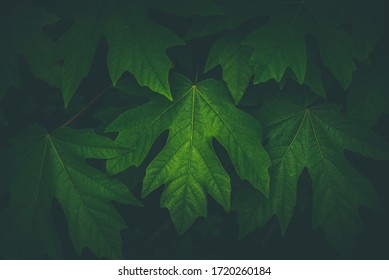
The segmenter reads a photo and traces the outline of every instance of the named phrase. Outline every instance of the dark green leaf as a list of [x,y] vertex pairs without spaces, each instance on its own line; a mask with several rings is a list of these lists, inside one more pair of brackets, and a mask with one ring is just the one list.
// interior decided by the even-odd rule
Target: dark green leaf
[[125,227],[121,218],[111,204],[112,200],[124,203],[139,205],[138,201],[133,197],[126,186],[108,177],[102,172],[88,165],[84,160],[89,158],[100,159],[110,159],[120,154],[126,149],[106,138],[99,136],[88,130],[75,131],[69,128],[62,128],[50,133],[39,127],[35,126],[20,134],[16,140],[9,154],[11,202],[1,217],[2,228],[6,229],[1,239],[1,255],[13,258],[15,253],[21,256],[32,258],[41,257],[46,252],[50,258],[58,258],[61,248],[51,215],[51,206],[53,198],[57,199],[65,213],[68,223],[69,234],[74,246],[79,254],[84,247],[88,247],[97,255],[103,257],[120,258],[122,242],[119,231]]
[[263,83],[273,79],[280,82],[286,70],[290,67],[296,76],[299,83],[302,83],[305,77],[307,60],[305,41],[305,33],[302,27],[305,23],[300,21],[300,17],[296,17],[296,20],[291,22],[283,17],[281,17],[257,29],[242,41],[246,45],[253,47],[254,49],[250,62],[254,67],[255,76],[254,83]]
[[22,5],[17,4],[11,9],[9,17],[0,19],[0,36],[1,40],[0,51],[2,59],[0,66],[0,99],[5,95],[10,87],[20,88],[20,78],[18,68],[19,55],[22,55],[27,61],[31,71],[36,77],[44,80],[51,85],[59,86],[59,80],[60,70],[55,63],[53,53],[54,49],[54,43],[43,31],[43,27],[55,22],[59,19],[42,8],[32,8]]
[[326,97],[325,89],[324,87],[320,69],[317,65],[311,62],[308,62],[307,69],[307,71],[304,79],[303,84],[307,86],[315,93],[319,96],[324,97]]
[[241,39],[229,36],[225,36],[216,41],[211,50],[206,63],[205,72],[219,65],[222,67],[223,73],[223,79],[226,83],[233,97],[236,104],[238,104],[245,92],[248,86],[253,73],[251,66],[249,65],[249,61],[252,51],[251,47],[243,46],[241,44]]
[[321,55],[324,65],[328,67],[331,71],[334,77],[338,80],[344,90],[350,85],[352,79],[352,74],[356,68],[354,58],[356,55],[354,45],[351,36],[342,29],[329,29],[317,29],[316,37],[319,45]]
[[[367,157],[375,159],[389,159],[389,145],[364,124],[348,117],[339,112],[339,107],[331,105],[310,106],[294,96],[284,94],[274,96],[265,100],[260,116],[265,122],[268,132],[269,142],[266,148],[272,160],[270,171],[271,184],[269,200],[265,199],[260,195],[250,191],[239,198],[234,208],[243,213],[241,220],[242,234],[245,234],[257,226],[262,226],[272,215],[276,215],[284,233],[293,214],[296,202],[296,189],[297,181],[302,171],[306,167],[313,181],[313,225],[322,227],[328,239],[340,250],[347,248],[355,239],[356,235],[360,229],[361,222],[358,213],[358,208],[362,205],[378,210],[382,209],[375,193],[368,179],[357,172],[344,156],[345,149],[357,152]],[[249,215],[250,210],[253,214]]]
[[250,34],[243,42],[243,43],[253,47],[254,51],[251,58],[251,63],[254,67],[255,75],[254,83],[262,83],[272,79],[280,82],[287,69],[291,69],[296,76],[299,83],[302,84],[305,78],[307,65],[307,58],[305,36],[311,33],[315,38],[318,44],[323,63],[330,69],[333,75],[340,83],[343,88],[347,88],[351,82],[352,78],[352,73],[355,69],[354,57],[356,57],[355,47],[350,34],[336,24],[336,16],[332,15],[336,12],[336,6],[329,9],[316,1],[288,2],[275,4],[270,11],[271,20],[266,24],[258,28]]
[[103,36],[107,39],[109,47],[107,61],[112,83],[115,85],[125,71],[131,72],[140,84],[171,99],[170,88],[168,82],[168,75],[172,64],[165,52],[168,47],[182,44],[181,40],[173,33],[167,29],[152,22],[148,15],[148,5],[143,1],[132,1],[116,0],[112,1],[100,0],[96,2],[91,2],[87,9],[79,15],[70,29],[60,39],[61,57],[64,61],[62,87],[65,105],[67,105],[83,78],[88,74],[98,43]]

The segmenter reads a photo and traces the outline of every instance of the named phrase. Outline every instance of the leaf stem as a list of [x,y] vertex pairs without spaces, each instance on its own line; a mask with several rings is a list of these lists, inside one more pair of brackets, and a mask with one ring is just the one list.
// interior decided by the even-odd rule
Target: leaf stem
[[198,65],[196,72],[194,82],[195,86],[197,84],[198,80],[199,67]]
[[161,235],[169,229],[172,224],[172,222],[170,218],[163,224],[162,224],[160,228],[158,228],[156,232],[145,242],[145,246],[144,247],[148,248],[154,241],[155,240]]
[[59,127],[61,128],[67,126],[77,119],[79,117],[85,112],[105,94],[112,86],[110,85],[104,89],[96,96],[85,106],[77,113],[64,123]]

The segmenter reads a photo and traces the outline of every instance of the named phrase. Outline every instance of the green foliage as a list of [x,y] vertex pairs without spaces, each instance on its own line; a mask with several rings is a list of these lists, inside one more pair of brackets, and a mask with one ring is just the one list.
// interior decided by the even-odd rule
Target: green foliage
[[169,209],[173,220],[179,232],[185,231],[198,216],[206,216],[207,210],[206,193],[210,194],[227,212],[230,207],[230,201],[231,189],[229,177],[216,156],[212,144],[212,139],[216,138],[226,149],[240,177],[251,182],[253,186],[267,195],[269,191],[267,169],[270,163],[266,153],[260,143],[261,135],[261,126],[253,117],[237,109],[234,105],[226,89],[222,83],[212,80],[203,81],[195,85],[182,76],[172,76],[173,103],[166,100],[156,99],[140,107],[127,111],[121,115],[108,126],[107,131],[119,131],[116,142],[125,146],[138,148],[108,161],[108,171],[115,174],[133,165],[138,166],[143,161],[153,142],[164,130],[169,129],[169,136],[166,146],[147,168],[141,196],[145,196],[163,184],[167,185],[161,197],[161,206]]
[[[247,192],[236,201],[236,208],[238,212],[242,209],[243,214],[240,220],[242,234],[246,234],[255,225],[261,226],[275,214],[280,222],[282,232],[285,232],[294,210],[296,202],[296,189],[298,179],[303,169],[307,168],[313,182],[313,210],[312,219],[314,227],[322,226],[328,239],[339,248],[348,247],[356,237],[361,222],[358,216],[358,206],[363,205],[378,210],[382,209],[378,199],[368,179],[360,175],[350,164],[343,155],[344,149],[354,151],[375,159],[386,159],[389,155],[389,145],[369,129],[367,125],[352,119],[348,118],[339,112],[339,106],[328,104],[313,106],[297,95],[274,94],[264,101],[264,106],[260,113],[260,117],[267,129],[267,134],[269,142],[266,148],[272,161],[272,165],[269,171],[272,179],[269,199],[257,196],[261,202],[254,200],[252,192]],[[248,216],[247,208],[251,210]],[[274,108],[280,109],[275,112]]]
[[292,69],[300,84],[304,79],[306,72],[307,56],[304,37],[305,33],[303,29],[304,23],[296,20],[295,22],[282,16],[280,20],[277,19],[256,30],[243,40],[243,44],[254,47],[254,51],[251,57],[251,63],[254,67],[255,76],[254,83],[262,83],[274,79],[278,82],[280,82],[285,72],[288,68]]
[[[389,42],[382,32],[387,21],[381,1],[371,1],[368,6],[346,1],[233,0],[169,1],[41,1],[35,0],[25,4],[10,0],[0,11],[0,127],[2,131],[0,139],[0,258],[63,258],[73,249],[77,255],[105,258],[168,256],[167,249],[151,251],[157,241],[167,235],[177,239],[166,242],[178,256],[189,256],[199,250],[198,240],[212,240],[236,232],[227,211],[236,210],[241,237],[256,238],[258,231],[276,216],[282,234],[286,234],[296,216],[299,188],[304,194],[304,211],[311,211],[312,223],[339,252],[347,252],[367,230],[360,210],[370,208],[380,220],[387,210],[385,191],[377,187],[379,179],[358,166],[359,162],[386,166],[389,158],[389,147],[384,122],[389,110],[386,50]],[[158,205],[169,210],[168,221],[158,229],[164,209],[157,213],[150,205]],[[311,181],[300,183],[304,170]],[[138,195],[147,207],[140,207]],[[172,223],[177,230],[169,230]]]
[[69,128],[61,128],[49,134],[42,128],[35,126],[22,132],[14,143],[13,148],[9,153],[10,173],[9,187],[12,194],[10,203],[3,215],[3,227],[8,229],[7,236],[1,238],[2,255],[8,257],[15,257],[15,253],[19,254],[25,253],[26,257],[41,256],[46,253],[53,258],[60,256],[61,247],[58,238],[50,213],[51,204],[54,197],[58,200],[68,220],[69,234],[77,251],[80,253],[83,247],[87,246],[99,256],[117,258],[121,257],[121,245],[120,230],[126,226],[119,215],[110,204],[111,200],[139,205],[138,201],[132,196],[125,185],[109,178],[103,173],[87,165],[84,160],[89,158],[100,159],[107,159],[117,156],[121,151],[126,149],[106,138],[99,136],[88,130],[76,131]]
[[42,8],[30,8],[19,4],[9,10],[10,15],[6,18],[1,17],[0,26],[0,35],[1,41],[0,52],[2,59],[0,66],[0,101],[5,95],[10,87],[20,88],[20,77],[18,67],[19,55],[23,55],[28,63],[32,73],[38,78],[45,80],[48,84],[58,85],[60,77],[60,69],[52,63],[52,57],[54,49],[54,44],[42,30],[43,27],[56,22],[59,19]]
[[226,37],[222,37],[215,42],[211,50],[206,63],[205,72],[219,65],[223,68],[223,79],[226,83],[233,97],[236,104],[238,104],[245,92],[249,84],[252,75],[253,75],[251,67],[249,64],[249,59],[252,52],[251,48],[241,45],[239,39],[235,38]]
[[[59,59],[63,60],[63,68],[62,89],[66,107],[82,80],[89,72],[97,45],[103,36],[108,42],[109,46],[107,61],[109,73],[113,84],[117,82],[125,71],[132,72],[139,83],[171,99],[171,95],[168,80],[168,73],[172,65],[165,53],[166,48],[183,43],[172,32],[152,22],[147,16],[147,6],[144,1],[131,2],[118,0],[112,1],[101,0],[97,3],[93,0],[77,17],[73,25],[59,40]],[[132,7],[136,5],[136,10]]]
[[254,83],[262,83],[274,78],[278,83],[288,68],[292,70],[296,76],[299,83],[303,83],[307,70],[307,54],[305,40],[307,34],[313,35],[317,41],[323,63],[326,66],[330,69],[333,75],[340,83],[343,88],[347,88],[351,82],[352,78],[352,73],[355,69],[355,64],[353,60],[356,56],[355,47],[351,35],[346,32],[342,27],[337,26],[336,17],[333,16],[332,10],[328,10],[325,6],[325,2],[315,1],[302,1],[300,2],[285,2],[282,8],[270,8],[270,12],[271,20],[263,26],[250,34],[243,42],[245,45],[249,45],[255,48],[251,60],[252,65],[254,65],[255,75]]

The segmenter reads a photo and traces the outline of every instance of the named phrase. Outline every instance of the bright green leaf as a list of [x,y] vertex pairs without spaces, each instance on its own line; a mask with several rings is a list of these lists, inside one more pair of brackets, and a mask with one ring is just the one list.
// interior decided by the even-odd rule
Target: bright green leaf
[[75,248],[79,254],[85,246],[89,248],[99,257],[120,258],[122,242],[120,232],[125,226],[120,216],[111,204],[112,200],[124,203],[139,205],[138,201],[132,196],[127,187],[87,164],[84,159],[110,159],[120,154],[126,149],[107,138],[99,136],[88,130],[75,131],[69,128],[61,128],[51,133],[47,133],[44,129],[34,126],[20,134],[14,144],[8,158],[10,166],[9,176],[11,197],[11,201],[7,208],[1,216],[1,221],[5,236],[0,239],[2,249],[0,254],[6,257],[13,257],[12,253],[17,253],[20,257],[24,252],[26,257],[31,258],[42,257],[46,252],[50,258],[58,258],[61,249],[51,215],[51,205],[54,197],[58,200],[67,218],[69,234]]
[[168,208],[178,231],[182,233],[191,225],[198,216],[206,216],[207,210],[207,192],[228,211],[230,207],[230,179],[215,153],[211,142],[214,137],[227,151],[239,176],[251,182],[253,186],[267,195],[268,191],[268,175],[267,170],[269,163],[267,155],[261,144],[261,126],[253,117],[237,109],[222,83],[211,80],[207,80],[195,85],[182,76],[176,75],[172,80],[173,102],[156,98],[144,105],[126,112],[119,116],[106,130],[111,131],[120,131],[115,141],[128,147],[138,147],[135,151],[127,153],[108,161],[107,169],[112,173],[117,173],[133,165],[138,166],[144,159],[156,138],[165,130],[169,130],[169,137],[165,147],[147,168],[141,195],[145,196],[163,184],[166,186],[161,199],[161,206]]

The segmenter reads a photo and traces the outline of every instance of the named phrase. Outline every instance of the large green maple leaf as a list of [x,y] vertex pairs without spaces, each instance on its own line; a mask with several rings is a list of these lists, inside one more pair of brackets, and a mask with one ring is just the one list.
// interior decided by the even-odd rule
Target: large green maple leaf
[[212,143],[214,137],[226,149],[239,176],[250,181],[255,188],[267,195],[268,191],[268,173],[269,159],[261,144],[261,126],[257,120],[235,107],[233,101],[223,83],[212,80],[203,81],[195,85],[191,81],[180,75],[174,75],[172,82],[173,102],[159,98],[154,98],[144,105],[128,111],[119,116],[106,130],[111,132],[118,131],[117,142],[128,147],[136,147],[135,151],[126,153],[107,162],[108,172],[117,173],[133,165],[138,166],[144,159],[156,138],[165,130],[169,130],[169,136],[166,145],[160,153],[149,165],[143,183],[142,195],[145,196],[160,186],[165,185],[161,200],[161,206],[168,208],[177,229],[180,233],[186,230],[198,216],[206,216],[207,210],[207,192],[228,211],[230,207],[230,196],[231,190],[230,179],[215,153]]
[[0,65],[0,100],[5,95],[9,88],[20,88],[20,77],[18,67],[19,59],[21,55],[26,59],[31,71],[35,77],[42,79],[55,86],[59,85],[60,69],[55,65],[53,57],[53,51],[55,50],[54,43],[43,31],[43,27],[55,22],[59,19],[42,8],[29,7],[19,4],[8,9],[3,7],[2,13],[10,13],[5,16],[0,16],[0,54],[2,58]]
[[82,80],[88,73],[97,47],[101,38],[105,37],[108,43],[108,56],[107,60],[109,73],[114,86],[125,70],[133,74],[139,83],[171,99],[171,95],[168,80],[168,75],[172,64],[165,52],[168,47],[182,44],[181,40],[171,31],[153,22],[148,15],[148,1],[100,0],[96,1],[91,1],[89,6],[79,14],[71,28],[60,38],[59,42],[61,54],[59,58],[63,60],[63,72],[62,87],[64,100],[67,105]]
[[113,258],[120,258],[122,242],[120,232],[125,226],[124,222],[111,204],[112,200],[124,203],[139,205],[138,201],[132,196],[127,187],[118,181],[112,179],[86,163],[84,159],[107,159],[119,155],[126,149],[107,138],[95,134],[89,130],[73,130],[69,128],[61,128],[51,133],[47,133],[42,127],[34,126],[22,132],[17,138],[7,158],[9,162],[9,190],[11,194],[11,202],[1,215],[1,233],[0,244],[1,248],[0,255],[9,258],[17,257],[32,258],[41,257],[46,254],[52,258],[58,258],[61,253],[61,244],[50,213],[53,199],[56,198],[63,209],[68,222],[68,232],[76,250],[79,254],[84,247],[89,247],[97,256]]
[[374,159],[389,159],[389,145],[371,130],[368,125],[347,117],[341,112],[339,105],[325,105],[312,106],[297,95],[277,94],[264,100],[260,115],[265,124],[269,141],[266,147],[273,164],[269,170],[271,182],[269,199],[247,189],[237,196],[233,207],[240,212],[239,220],[241,229],[241,235],[245,235],[256,227],[264,225],[272,215],[277,215],[283,234],[293,214],[296,202],[296,193],[297,181],[303,169],[307,169],[313,181],[313,210],[312,219],[314,227],[322,227],[328,239],[340,250],[347,249],[357,235],[361,222],[357,209],[362,205],[378,210],[382,209],[375,193],[368,179],[362,175],[349,163],[344,154],[345,149],[353,151]]

